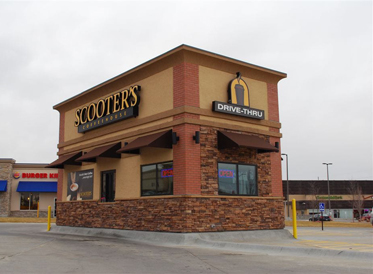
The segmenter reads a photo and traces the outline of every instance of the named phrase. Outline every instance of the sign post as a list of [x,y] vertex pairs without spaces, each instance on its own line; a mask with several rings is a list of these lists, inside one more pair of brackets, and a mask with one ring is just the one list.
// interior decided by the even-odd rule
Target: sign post
[[297,227],[296,210],[296,200],[294,199],[292,199],[292,207],[293,229],[293,236],[296,240],[297,238]]
[[50,231],[51,227],[51,206],[48,206],[48,217],[47,221],[48,219],[47,224],[47,231]]
[[321,217],[322,229],[323,231],[323,213],[325,210],[325,204],[320,202],[319,205],[319,210],[321,213]]

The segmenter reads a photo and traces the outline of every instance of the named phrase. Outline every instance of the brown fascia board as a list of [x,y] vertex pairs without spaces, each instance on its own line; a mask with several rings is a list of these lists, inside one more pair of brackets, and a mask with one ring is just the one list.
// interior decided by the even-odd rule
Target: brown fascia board
[[[54,109],[59,110],[64,106],[74,101],[79,98],[92,93],[98,92],[102,87],[106,87],[115,82],[121,82],[120,87],[129,85],[167,68],[186,61],[187,62],[199,64],[209,67],[215,66],[219,63],[218,67],[221,68],[221,65],[229,63],[240,66],[244,69],[247,68],[253,71],[253,70],[263,72],[268,75],[269,74],[274,77],[276,83],[280,80],[288,76],[284,73],[248,63],[211,52],[203,50],[183,44],[167,52],[156,57],[133,68],[106,81],[95,86],[54,106]],[[76,103],[69,107],[76,107],[80,103]],[[106,91],[105,90],[104,94],[111,93]],[[91,95],[94,97],[100,97],[100,95],[96,96]],[[115,87],[113,87],[113,92],[115,91]],[[208,65],[212,63],[216,65]]]
[[197,53],[217,59],[218,59],[232,63],[233,63],[254,69],[279,76],[281,80],[282,79],[287,77],[287,74],[285,73],[270,69],[260,66],[249,63],[239,60],[222,55],[218,54],[208,51],[193,47],[186,45],[181,45],[183,46],[189,51]]
[[14,169],[29,168],[46,168],[44,167],[48,165],[49,164],[43,163],[15,163],[13,167]]

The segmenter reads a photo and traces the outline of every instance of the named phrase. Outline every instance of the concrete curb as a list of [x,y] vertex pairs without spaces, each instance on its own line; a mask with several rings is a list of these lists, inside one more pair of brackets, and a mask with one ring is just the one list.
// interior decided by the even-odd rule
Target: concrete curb
[[52,226],[51,231],[53,233],[70,235],[91,236],[109,238],[119,238],[132,241],[163,246],[187,246],[216,249],[228,251],[253,252],[263,253],[276,255],[295,256],[335,257],[335,256],[361,260],[371,260],[373,254],[366,252],[346,251],[307,247],[295,246],[287,246],[296,243],[296,241],[288,230],[284,229],[278,230],[267,230],[247,231],[227,232],[205,233],[179,233],[157,232],[138,231],[111,229],[90,228],[58,226]]

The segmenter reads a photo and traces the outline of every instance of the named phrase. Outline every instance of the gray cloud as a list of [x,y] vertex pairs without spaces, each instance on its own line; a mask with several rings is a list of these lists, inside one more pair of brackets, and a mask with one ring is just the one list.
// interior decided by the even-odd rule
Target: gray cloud
[[372,179],[372,3],[368,1],[311,1],[263,1],[126,1],[30,2],[0,2],[0,72],[0,113],[2,121],[2,133],[0,137],[0,157],[11,157],[20,162],[50,162],[56,159],[59,116],[52,106],[110,78],[130,69],[181,44],[186,44],[247,62],[288,73],[288,78],[279,82],[280,116],[283,136],[282,151],[289,154],[289,175],[291,179],[326,179],[326,170],[322,162],[334,162],[329,171],[331,179]]

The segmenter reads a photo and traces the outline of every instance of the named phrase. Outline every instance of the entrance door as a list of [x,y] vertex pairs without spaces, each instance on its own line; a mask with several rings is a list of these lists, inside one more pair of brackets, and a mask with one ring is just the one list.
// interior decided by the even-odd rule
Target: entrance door
[[102,172],[101,183],[101,202],[114,202],[115,198],[115,170],[110,170],[112,171],[106,171]]

